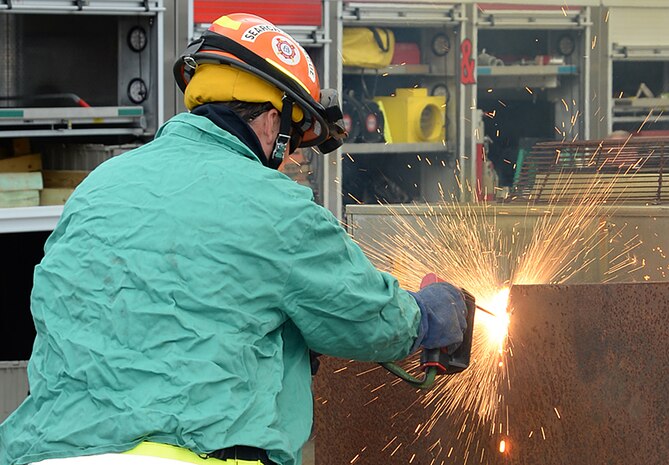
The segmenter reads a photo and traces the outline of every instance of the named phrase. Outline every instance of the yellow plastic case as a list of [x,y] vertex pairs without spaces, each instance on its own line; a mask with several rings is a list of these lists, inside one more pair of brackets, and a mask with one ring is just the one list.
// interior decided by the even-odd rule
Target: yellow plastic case
[[445,141],[445,122],[446,96],[429,96],[426,88],[397,88],[395,96],[385,97],[375,97],[374,99],[383,109],[386,125],[393,143],[436,142]]

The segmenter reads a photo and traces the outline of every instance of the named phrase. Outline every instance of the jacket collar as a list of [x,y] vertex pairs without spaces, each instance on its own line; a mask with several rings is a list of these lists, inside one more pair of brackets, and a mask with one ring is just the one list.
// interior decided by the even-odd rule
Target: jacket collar
[[257,136],[249,124],[233,111],[224,104],[220,103],[206,103],[191,110],[192,114],[203,116],[210,120],[217,126],[235,136],[250,149],[263,164],[267,166],[267,160],[262,148],[261,144]]
[[219,127],[208,118],[188,112],[183,112],[174,116],[162,125],[158,130],[155,137],[159,138],[165,135],[172,134],[176,134],[189,139],[194,139],[193,128],[197,130],[201,135],[196,138],[199,140],[208,141],[213,144],[224,146],[245,157],[253,160],[262,163],[261,158],[247,145],[237,136],[230,132]]

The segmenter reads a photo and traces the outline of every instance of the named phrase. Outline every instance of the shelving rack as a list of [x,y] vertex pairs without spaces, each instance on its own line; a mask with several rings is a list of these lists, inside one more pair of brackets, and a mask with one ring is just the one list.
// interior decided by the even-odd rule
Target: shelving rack
[[[0,139],[28,138],[32,144],[61,144],[61,140],[73,144],[102,144],[149,140],[162,122],[164,105],[162,56],[164,52],[164,0],[71,1],[57,0],[44,1],[34,0],[11,1],[0,0],[0,24],[6,32],[0,52],[8,66],[7,71],[0,76]],[[28,231],[53,227],[61,209],[50,207],[0,208],[0,231],[19,231],[22,224]],[[141,31],[143,42],[141,49],[133,50],[129,35],[133,30]],[[42,40],[45,33],[50,40]]]
[[[589,125],[589,101],[590,59],[588,51],[591,45],[591,7],[583,6],[565,8],[554,4],[526,6],[491,4],[476,10],[476,48],[479,54],[484,53],[501,63],[490,67],[484,62],[477,65],[477,79],[476,100],[483,113],[484,134],[477,137],[475,127],[464,130],[478,146],[484,144],[483,155],[477,155],[477,163],[470,165],[469,179],[477,179],[477,184],[485,183],[490,191],[496,186],[511,187],[513,180],[513,171],[518,153],[534,140],[555,140],[588,137]],[[481,163],[494,163],[496,179],[492,181],[481,179]]]
[[[642,75],[638,76],[635,84],[639,86],[637,95],[626,95],[622,97],[614,97],[611,101],[610,113],[611,125],[611,130],[625,128],[625,130],[641,130],[645,127],[662,127],[669,131],[669,82],[669,46],[625,46],[613,43],[612,52],[613,70],[612,85],[614,94],[619,91],[619,77],[615,71],[616,65],[630,64],[639,68],[643,65],[647,69],[651,67],[659,70],[660,80],[665,82],[658,82],[657,77],[653,78]],[[655,88],[655,93],[646,96],[642,90],[646,92],[651,92],[649,85]],[[655,81],[651,84],[649,77]],[[628,81],[631,77],[624,76]]]
[[[416,44],[420,51],[420,63],[395,63],[380,69],[369,69],[345,66],[337,76],[342,91],[361,85],[359,79],[365,79],[376,84],[376,96],[393,95],[396,88],[422,87],[428,89],[428,95],[432,95],[434,86],[439,85],[448,96],[445,110],[446,126],[446,136],[444,141],[434,142],[369,143],[363,142],[345,142],[337,161],[339,176],[337,182],[342,190],[342,197],[338,200],[340,212],[342,203],[350,202],[355,196],[347,190],[363,182],[350,178],[357,172],[365,172],[365,165],[380,162],[378,178],[386,178],[409,191],[416,201],[430,200],[435,201],[441,196],[436,187],[439,183],[449,186],[455,183],[452,169],[458,145],[457,123],[460,103],[456,75],[459,61],[455,36],[465,19],[461,3],[409,2],[394,3],[356,2],[343,1],[340,12],[340,28],[355,27],[382,27],[391,29],[397,37]],[[438,34],[448,37],[453,45],[445,56],[438,56],[433,52],[431,40]],[[425,158],[435,160],[431,166],[417,161]],[[340,36],[336,48],[341,51],[342,41]]]
[[606,37],[608,41],[607,56],[602,57],[601,67],[606,69],[605,82],[607,87],[606,116],[606,134],[626,132],[631,133],[643,132],[647,135],[669,134],[669,120],[666,113],[669,108],[669,37],[666,33],[666,28],[669,23],[669,11],[666,2],[649,2],[658,4],[644,8],[635,8],[627,4],[621,4],[610,7],[606,12],[607,22]]

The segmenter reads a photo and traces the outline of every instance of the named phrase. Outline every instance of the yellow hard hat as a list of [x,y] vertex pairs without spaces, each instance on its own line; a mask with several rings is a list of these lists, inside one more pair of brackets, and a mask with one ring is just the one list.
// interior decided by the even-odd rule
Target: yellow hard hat
[[[277,110],[281,111],[283,92],[268,82],[248,72],[228,65],[216,64],[201,64],[197,68],[184,92],[184,104],[189,110],[206,103],[236,101],[256,103],[270,102]],[[297,106],[293,106],[292,118],[295,123],[303,120],[303,111]]]

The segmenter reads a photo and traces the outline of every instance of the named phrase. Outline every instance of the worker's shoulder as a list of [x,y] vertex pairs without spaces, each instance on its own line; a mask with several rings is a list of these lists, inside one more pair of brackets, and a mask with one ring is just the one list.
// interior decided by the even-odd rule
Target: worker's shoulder
[[292,206],[293,208],[310,209],[316,206],[313,190],[306,186],[299,184],[286,175],[278,171],[269,169],[265,167],[256,170],[260,176],[259,185],[262,191],[262,196],[267,199],[268,203],[284,205],[285,207]]
[[256,190],[255,194],[260,196],[265,204],[285,215],[291,209],[293,215],[298,215],[303,219],[317,217],[321,218],[328,215],[329,211],[316,202],[314,191],[309,187],[297,182],[285,174],[279,171],[262,166],[240,175],[247,176],[254,179],[248,185],[254,184]]
[[189,144],[197,144],[206,151],[207,146],[218,149],[225,148],[256,161],[260,161],[250,148],[246,145],[236,136],[216,124],[205,116],[184,112],[176,115],[171,118],[160,127],[153,141],[163,150],[180,146],[179,140],[187,140]]

